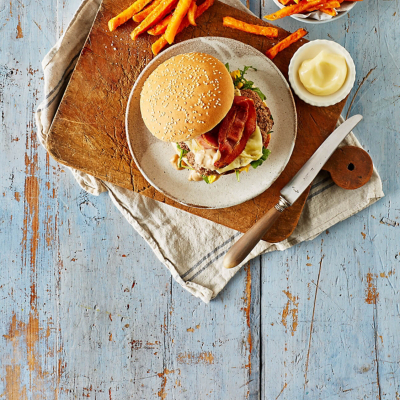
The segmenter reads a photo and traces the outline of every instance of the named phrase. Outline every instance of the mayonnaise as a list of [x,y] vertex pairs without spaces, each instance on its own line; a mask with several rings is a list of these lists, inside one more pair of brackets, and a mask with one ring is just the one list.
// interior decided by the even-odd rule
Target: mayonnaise
[[202,181],[203,179],[202,175],[201,175],[195,171],[193,170],[191,170],[189,174],[188,179],[190,181]]
[[306,89],[311,93],[315,95],[325,96],[337,92],[343,85],[346,79],[348,69],[346,61],[342,55],[330,53],[324,50],[322,50],[317,56],[311,59],[303,61],[298,71],[300,80]]
[[200,165],[205,168],[210,170],[214,170],[216,169],[214,165],[214,163],[220,159],[220,152],[214,149],[203,149],[194,152],[196,164]]

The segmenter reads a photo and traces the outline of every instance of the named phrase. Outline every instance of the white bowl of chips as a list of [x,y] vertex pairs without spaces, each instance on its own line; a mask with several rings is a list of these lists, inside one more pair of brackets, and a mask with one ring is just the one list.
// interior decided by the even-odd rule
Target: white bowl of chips
[[[312,24],[317,24],[330,22],[339,19],[348,14],[351,9],[356,5],[357,1],[344,1],[339,8],[334,9],[336,13],[335,17],[322,11],[316,11],[298,14],[291,15],[292,18],[301,22]],[[280,8],[284,8],[286,6],[282,4],[277,0],[273,0],[276,5]]]

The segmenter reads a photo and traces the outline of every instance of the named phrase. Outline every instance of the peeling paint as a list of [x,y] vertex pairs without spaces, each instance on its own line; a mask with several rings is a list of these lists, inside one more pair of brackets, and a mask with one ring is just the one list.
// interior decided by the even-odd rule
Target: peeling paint
[[196,328],[191,328],[191,327],[187,329],[187,332],[193,332],[196,330],[194,329],[199,329],[200,328],[200,324],[199,324],[194,327]]
[[129,343],[131,347],[131,352],[136,351],[141,349],[148,350],[154,350],[155,348],[155,346],[160,346],[160,342],[158,341],[153,342],[155,343],[149,342],[143,343],[143,341],[141,340],[131,340]]
[[189,364],[202,364],[209,365],[214,364],[214,356],[212,352],[202,352],[198,354],[195,354],[190,352],[186,352],[184,353],[179,353],[177,359],[178,363],[191,365]]
[[[30,389],[34,388],[34,392],[38,394],[43,392],[46,376],[39,361],[40,360],[39,347],[39,341],[43,339],[47,340],[50,334],[50,328],[49,324],[46,328],[41,328],[39,324],[39,318],[36,311],[29,312],[29,318],[27,323],[18,320],[15,314],[13,314],[8,330],[7,334],[3,335],[4,339],[12,345],[12,357],[9,365],[5,365],[6,371],[6,387],[7,399],[26,399],[26,387],[22,388],[19,379],[22,368],[26,368],[29,373]],[[59,369],[57,379],[61,376],[62,372]],[[25,349],[25,357],[24,357],[20,349]],[[17,393],[19,397],[15,397]]]
[[35,21],[33,21],[40,31],[42,31],[42,29],[40,25]]
[[[42,369],[38,362],[38,358],[39,356],[37,352],[37,345],[39,341],[39,320],[37,315],[30,313],[29,317],[29,321],[25,328],[26,343],[27,349],[27,354],[28,366],[30,373],[36,372],[37,377],[43,378],[43,374]],[[38,381],[36,378],[36,384]]]
[[[166,367],[161,374],[160,372],[158,375],[162,379],[160,392],[159,390],[157,394],[163,400],[165,399],[167,395],[166,390],[167,379],[167,375],[171,374],[176,372],[176,370],[169,370]],[[176,386],[181,386],[180,381],[177,380],[176,382]],[[180,374],[180,370],[177,370],[178,372],[178,374]]]
[[52,224],[53,220],[53,216],[51,215],[46,215],[47,217],[44,222],[45,228],[45,239],[46,243],[49,248],[52,246],[54,239],[55,236],[53,230]]
[[36,264],[36,254],[38,243],[39,215],[39,186],[37,178],[34,176],[27,176],[25,182],[24,194],[25,200],[25,204],[23,228],[23,233],[22,250],[25,254],[28,241],[28,231],[30,227],[31,235],[29,240],[30,244],[30,262],[31,268],[34,268]]
[[367,287],[365,290],[366,295],[365,302],[369,304],[376,304],[379,297],[379,293],[377,292],[376,281],[377,275],[375,275],[369,272],[366,277],[367,283]]
[[[24,189],[24,213],[23,228],[22,251],[22,255],[23,265],[27,266],[26,260],[28,257],[27,250],[28,242],[30,243],[29,250],[30,250],[29,254],[31,271],[31,283],[36,274],[36,258],[39,236],[39,185],[37,177],[35,175],[37,171],[38,157],[36,152],[30,157],[25,153],[25,171],[26,175]],[[37,144],[35,139],[31,135],[31,142],[27,139],[26,145],[28,150],[30,144],[30,149],[35,149]]]
[[380,273],[380,277],[383,278],[387,278],[391,276],[395,273],[395,270],[391,270],[387,273],[383,272]]
[[21,25],[20,16],[21,15],[18,15],[18,19],[17,32],[16,39],[19,39],[24,37]]
[[[298,300],[298,296],[293,296],[288,290],[282,292],[287,296],[288,300],[282,312],[282,323],[285,327],[287,330],[288,328],[287,320],[289,315],[291,315],[292,322],[290,327],[289,329],[291,333],[292,336],[294,336],[294,332],[297,330],[298,322],[298,304],[299,306]],[[289,310],[291,303],[294,307]]]
[[248,371],[249,377],[251,376],[252,366],[251,360],[252,350],[252,346],[251,323],[251,267],[249,262],[245,267],[246,277],[246,283],[245,287],[243,301],[244,299],[244,307],[241,309],[245,312],[247,326],[248,330],[247,339],[247,343],[246,347],[248,352],[248,362],[245,367]]
[[278,395],[275,400],[276,400],[280,397],[283,392],[287,387],[287,383],[285,382],[283,387],[282,388],[282,389]]
[[27,400],[26,387],[21,387],[21,381],[20,377],[21,373],[20,365],[6,365],[5,388],[5,396],[7,400]]

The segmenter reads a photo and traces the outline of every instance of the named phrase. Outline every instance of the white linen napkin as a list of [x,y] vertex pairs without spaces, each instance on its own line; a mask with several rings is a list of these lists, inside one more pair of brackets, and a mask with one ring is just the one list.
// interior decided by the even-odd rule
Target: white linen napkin
[[[291,237],[283,242],[275,244],[260,242],[242,264],[234,269],[227,270],[222,267],[223,257],[231,245],[241,237],[241,233],[159,202],[76,170],[71,169],[76,180],[83,189],[95,196],[107,190],[116,207],[147,242],[161,262],[167,267],[176,281],[189,292],[207,303],[221,291],[244,263],[263,253],[276,250],[284,250],[305,240],[311,240],[333,225],[355,214],[383,197],[381,180],[375,169],[368,184],[354,191],[346,191],[336,186],[330,178],[329,174],[322,172],[315,180],[298,225]],[[49,128],[97,12],[102,0],[84,0],[74,16],[64,34],[45,57],[42,63],[44,74],[44,99],[40,104],[36,112],[36,120],[40,142],[46,149]],[[349,134],[344,143],[361,147],[353,134]],[[237,0],[224,0],[227,4],[249,11]]]

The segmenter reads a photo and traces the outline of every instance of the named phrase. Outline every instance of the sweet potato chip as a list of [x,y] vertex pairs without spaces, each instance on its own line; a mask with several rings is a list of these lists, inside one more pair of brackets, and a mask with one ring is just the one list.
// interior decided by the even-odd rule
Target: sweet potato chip
[[336,8],[340,7],[340,2],[336,0],[330,0],[325,3],[317,6],[315,8],[309,9],[306,11],[309,12],[319,10],[332,8]]
[[274,20],[282,18],[291,15],[303,12],[310,12],[319,10],[333,16],[337,15],[336,9],[340,7],[340,4],[346,1],[364,1],[362,0],[319,0],[279,0],[282,5],[287,6],[276,12],[264,17],[265,18],[270,20]]
[[165,36],[161,36],[158,40],[153,43],[151,48],[154,55],[157,55],[168,43],[164,37]]
[[[153,43],[152,47],[152,51],[154,55],[157,55],[168,43],[163,34],[157,41]],[[199,6],[198,7],[196,13],[196,20],[201,15],[209,8],[213,5],[214,0],[206,0]],[[184,29],[190,25],[189,21],[187,17],[185,17],[181,23],[181,25],[180,25],[177,33],[179,33]]]
[[171,14],[166,17],[160,22],[151,29],[146,32],[151,35],[156,36],[163,34],[166,30],[168,25],[172,18],[172,14]]
[[336,0],[331,0],[327,2],[323,4],[325,5],[318,6],[318,8],[325,8],[323,9],[332,8],[339,8],[340,6],[340,2]]
[[228,16],[223,18],[223,24],[224,26],[239,30],[246,32],[264,36],[271,37],[278,37],[278,29],[276,28],[250,24],[244,22]]
[[266,56],[272,60],[279,52],[285,49],[291,45],[293,43],[297,41],[303,37],[308,33],[305,29],[301,28],[300,29],[293,33],[288,36],[280,42],[274,46],[266,52]]
[[199,6],[198,7],[196,13],[196,19],[201,15],[209,8],[213,5],[214,1],[215,0],[206,0]]
[[195,0],[193,0],[189,8],[187,15],[190,25],[195,26],[196,26],[195,19],[196,17],[197,5]]
[[115,17],[110,20],[109,19],[108,26],[110,31],[114,31],[117,27],[121,25],[127,21],[131,18],[137,13],[141,11],[145,6],[151,2],[151,0],[138,0],[130,6]]
[[140,22],[144,20],[161,2],[163,0],[154,0],[149,6],[140,12],[134,15],[132,18],[135,22]]
[[161,2],[146,18],[132,31],[131,36],[132,40],[136,40],[139,35],[146,31],[152,26],[156,24],[163,19],[165,15],[166,15],[172,10],[175,5],[177,0],[162,0]]
[[327,2],[327,0],[312,0],[308,1],[304,0],[298,4],[287,6],[279,10],[272,14],[268,15],[263,18],[273,21],[284,17],[303,12],[316,7],[322,4]]
[[333,17],[337,15],[337,13],[335,9],[333,8],[320,8],[319,10],[329,15],[333,16]]
[[185,17],[187,13],[192,2],[192,0],[179,0],[178,4],[174,12],[171,20],[168,25],[168,26],[164,35],[168,43],[172,44],[179,29],[181,23]]

